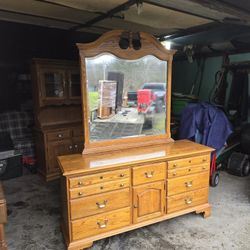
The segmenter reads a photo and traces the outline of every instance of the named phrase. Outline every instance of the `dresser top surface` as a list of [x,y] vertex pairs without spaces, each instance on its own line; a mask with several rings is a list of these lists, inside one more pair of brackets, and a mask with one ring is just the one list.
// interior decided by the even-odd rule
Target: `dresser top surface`
[[100,171],[109,169],[113,169],[115,167],[119,167],[133,165],[142,163],[158,161],[175,159],[176,158],[187,157],[211,152],[214,150],[212,148],[199,144],[186,140],[179,140],[165,144],[162,144],[153,146],[141,147],[136,148],[103,153],[86,155],[77,154],[61,156],[58,157],[61,170],[64,176],[77,174],[81,174]]

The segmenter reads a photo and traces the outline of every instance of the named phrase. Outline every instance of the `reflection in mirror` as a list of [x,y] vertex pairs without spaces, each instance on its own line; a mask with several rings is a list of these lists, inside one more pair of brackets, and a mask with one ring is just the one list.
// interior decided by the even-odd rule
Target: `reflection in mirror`
[[151,55],[135,60],[127,60],[118,58],[110,54],[103,54],[95,57],[86,58],[86,75],[88,94],[89,120],[90,141],[97,141],[140,136],[165,134],[166,130],[166,113],[167,69],[167,61],[163,61]]

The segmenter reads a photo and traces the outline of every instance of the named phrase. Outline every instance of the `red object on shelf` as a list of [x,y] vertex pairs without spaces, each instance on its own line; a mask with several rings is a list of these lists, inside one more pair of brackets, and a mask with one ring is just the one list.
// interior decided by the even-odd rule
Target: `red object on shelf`
[[146,113],[149,107],[152,105],[156,98],[152,90],[148,89],[142,89],[137,91],[137,95],[138,111],[140,113]]

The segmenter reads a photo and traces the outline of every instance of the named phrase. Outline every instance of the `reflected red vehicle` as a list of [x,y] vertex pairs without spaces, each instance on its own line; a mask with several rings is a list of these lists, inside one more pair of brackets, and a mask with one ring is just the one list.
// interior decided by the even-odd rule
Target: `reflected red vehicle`
[[156,97],[153,91],[149,89],[141,89],[137,91],[137,103],[138,113],[145,113],[143,114],[150,112],[156,99]]

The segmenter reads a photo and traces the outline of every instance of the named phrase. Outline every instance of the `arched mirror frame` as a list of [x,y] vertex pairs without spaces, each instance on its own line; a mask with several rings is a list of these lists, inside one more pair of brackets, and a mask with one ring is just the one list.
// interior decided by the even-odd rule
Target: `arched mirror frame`
[[[115,150],[120,150],[125,148],[129,148],[165,143],[172,141],[171,137],[170,128],[171,102],[171,93],[172,71],[172,62],[175,51],[173,50],[168,50],[153,36],[147,33],[140,32],[141,44],[141,48],[138,50],[134,50],[132,46],[127,49],[121,49],[119,46],[120,35],[125,31],[121,30],[114,30],[106,33],[94,42],[81,44],[77,44],[80,56],[81,74],[82,98],[83,121],[84,133],[84,147],[83,154],[94,153]],[[85,58],[98,56],[97,55],[109,53],[122,59],[135,60],[148,55],[152,55],[159,59],[167,62],[167,78],[166,115],[166,129],[165,134],[157,135],[140,136],[136,137],[91,142],[89,134],[89,118],[88,95],[88,89],[86,75],[86,69]]]

